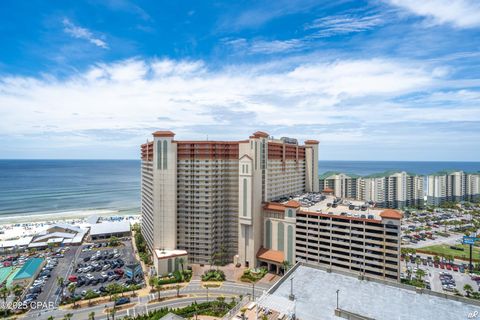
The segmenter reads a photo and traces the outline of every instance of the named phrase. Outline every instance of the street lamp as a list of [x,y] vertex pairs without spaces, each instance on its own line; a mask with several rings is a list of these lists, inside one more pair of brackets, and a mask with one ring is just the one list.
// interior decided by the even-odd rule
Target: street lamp
[[292,301],[296,300],[295,299],[295,295],[293,293],[293,282],[294,278],[293,275],[290,279],[291,284],[291,288],[289,298]]
[[208,288],[209,290],[208,284],[206,285],[207,295],[207,302],[209,302],[209,293]]
[[336,308],[338,311],[339,307],[339,291],[341,290],[337,289],[336,292]]
[[105,305],[105,311],[107,315],[107,320],[109,320],[109,314],[107,309],[107,305]]
[[255,301],[255,282],[252,282],[252,301]]

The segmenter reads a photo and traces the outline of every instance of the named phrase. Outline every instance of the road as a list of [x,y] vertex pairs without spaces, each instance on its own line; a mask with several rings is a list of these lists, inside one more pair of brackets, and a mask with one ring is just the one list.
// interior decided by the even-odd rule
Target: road
[[[227,298],[242,295],[252,294],[253,289],[252,285],[232,282],[223,282],[222,286],[217,288],[209,288],[207,298],[207,289],[201,286],[201,281],[197,280],[192,280],[188,285],[180,290],[180,295],[189,295],[189,297],[164,301],[156,303],[149,303],[147,302],[154,299],[158,296],[152,294],[144,296],[131,299],[135,305],[131,308],[116,313],[116,317],[138,314],[168,306],[176,308],[186,306],[196,301],[199,302],[216,299],[216,297],[223,296]],[[98,305],[92,307],[75,310],[62,310],[62,309],[31,311],[23,319],[34,319],[39,320],[46,319],[51,316],[55,318],[62,318],[65,314],[69,313],[73,314],[72,320],[81,320],[88,319],[88,315],[92,312],[95,312],[95,319],[108,319],[104,311],[106,305]],[[270,286],[263,284],[257,284],[255,287],[255,297],[261,296]],[[161,291],[161,297],[176,297],[176,290]],[[106,306],[111,307],[111,302]]]

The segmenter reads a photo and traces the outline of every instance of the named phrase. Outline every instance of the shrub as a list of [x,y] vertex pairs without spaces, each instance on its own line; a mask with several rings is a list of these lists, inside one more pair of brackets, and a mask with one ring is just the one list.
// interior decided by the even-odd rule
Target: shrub
[[202,275],[202,281],[224,281],[225,279],[225,275],[223,271],[219,270],[210,269],[210,270],[205,271],[204,275]]

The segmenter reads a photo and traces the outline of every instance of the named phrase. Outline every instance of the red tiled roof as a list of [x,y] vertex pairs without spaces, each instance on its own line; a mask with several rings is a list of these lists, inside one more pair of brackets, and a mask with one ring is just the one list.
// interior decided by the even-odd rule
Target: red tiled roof
[[283,252],[264,248],[260,248],[257,253],[257,258],[259,259],[281,264],[284,260],[285,262],[285,257]]
[[265,132],[261,131],[256,131],[258,132],[253,133],[253,136],[257,138],[261,137],[265,138],[268,138],[269,134]]
[[303,143],[308,144],[319,144],[319,141],[317,140],[305,140],[305,142]]
[[176,134],[171,131],[157,131],[153,133],[153,136],[156,137],[171,137],[176,136],[174,135]]
[[399,211],[391,209],[386,209],[380,213],[380,217],[384,218],[395,219],[399,220],[404,216]]
[[292,200],[288,201],[285,205],[285,207],[298,208],[301,206],[299,202],[294,200]]
[[334,190],[330,188],[326,188],[321,192],[328,193],[333,193],[334,191]]
[[285,210],[285,206],[283,204],[277,203],[267,203],[264,205],[264,209],[266,210],[277,211],[284,212]]

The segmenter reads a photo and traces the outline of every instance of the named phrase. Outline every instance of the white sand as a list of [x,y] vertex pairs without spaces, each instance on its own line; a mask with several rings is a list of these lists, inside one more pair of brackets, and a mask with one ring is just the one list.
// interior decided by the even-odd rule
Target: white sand
[[139,222],[140,214],[122,214],[117,211],[111,210],[85,210],[83,211],[74,211],[57,213],[41,214],[3,217],[0,217],[0,232],[4,232],[0,236],[0,241],[7,240],[17,239],[21,237],[32,236],[47,229],[51,225],[62,222],[78,226],[84,228],[89,226],[85,219],[91,216],[97,216],[104,220],[108,220],[123,217],[132,224]]

